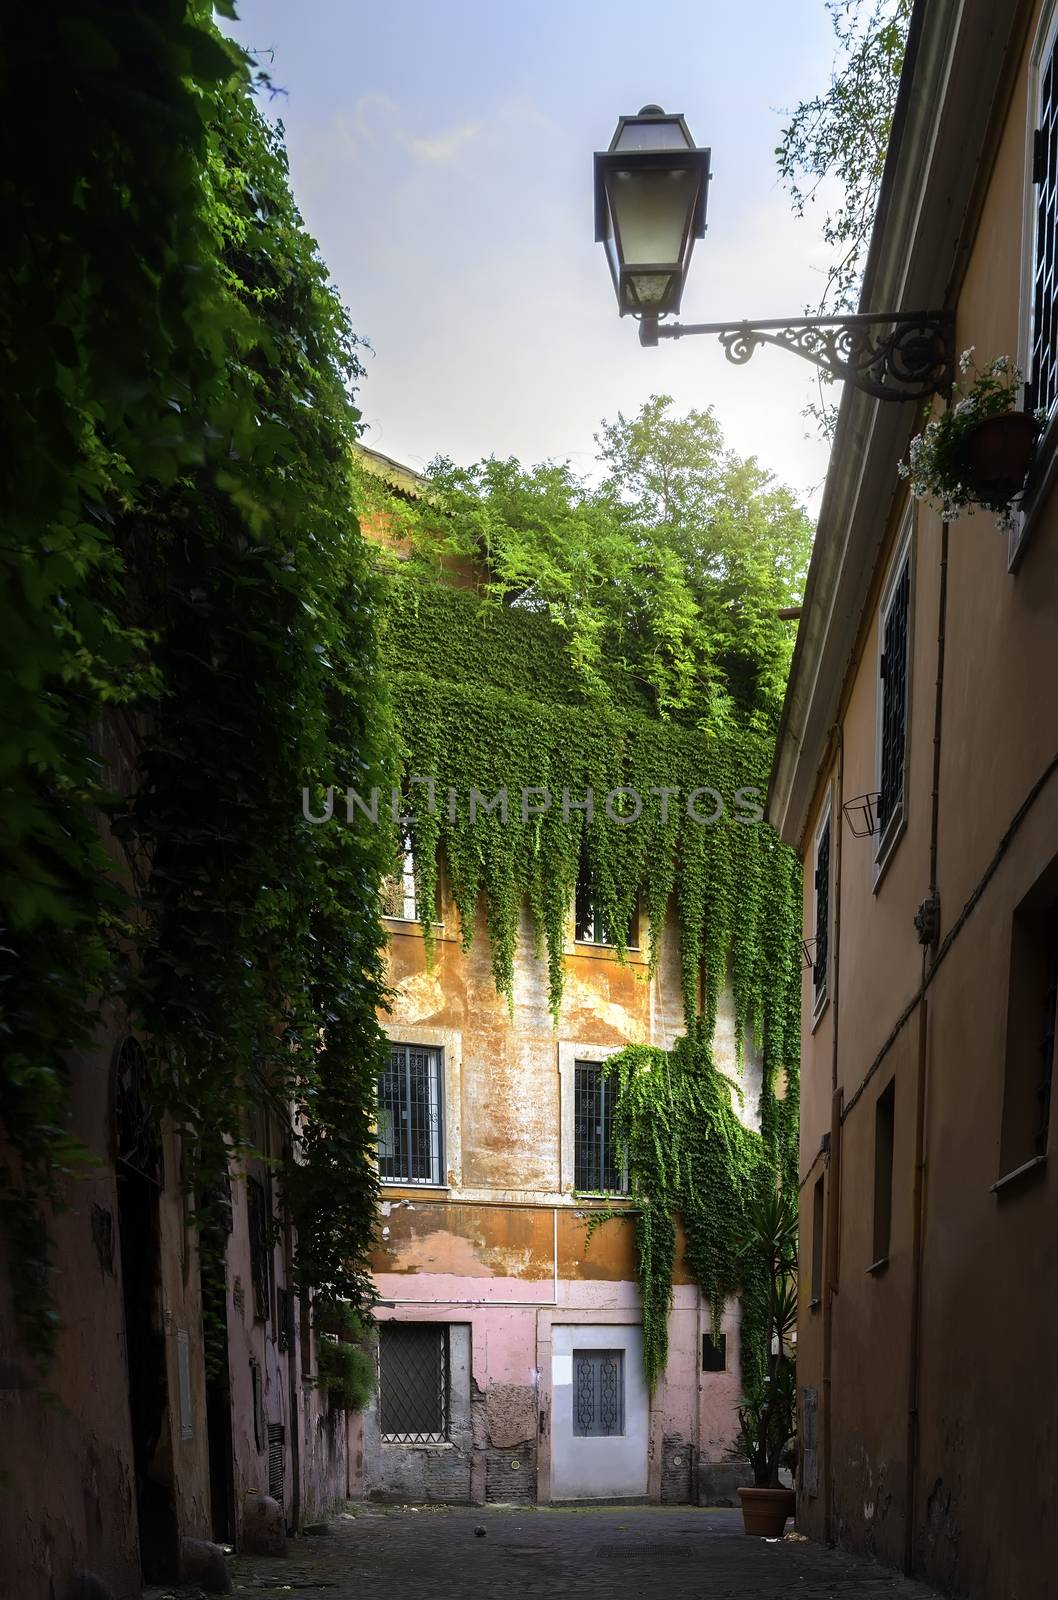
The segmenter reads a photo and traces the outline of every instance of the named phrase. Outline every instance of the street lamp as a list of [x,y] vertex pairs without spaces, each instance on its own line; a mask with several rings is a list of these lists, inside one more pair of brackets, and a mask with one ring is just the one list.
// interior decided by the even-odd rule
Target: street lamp
[[890,401],[917,400],[950,390],[954,372],[954,313],[950,310],[878,313],[683,325],[659,320],[679,309],[694,243],[704,235],[707,191],[710,177],[710,150],[695,146],[684,118],[648,104],[635,116],[621,116],[608,151],[595,153],[595,238],[604,244],[621,315],[634,315],[640,322],[640,344],[655,347],[660,339],[702,334],[716,334],[729,361],[743,365],[764,342],[787,349],[877,398]]
[[683,116],[668,116],[657,105],[647,105],[635,116],[621,117],[608,151],[595,154],[595,236],[605,247],[621,313],[655,318],[678,310],[694,241],[704,235],[710,151],[696,148]]

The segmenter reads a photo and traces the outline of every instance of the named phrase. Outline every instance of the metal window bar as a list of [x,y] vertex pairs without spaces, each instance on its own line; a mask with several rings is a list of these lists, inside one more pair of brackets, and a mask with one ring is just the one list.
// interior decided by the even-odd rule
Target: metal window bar
[[438,1186],[443,1183],[443,1141],[442,1054],[440,1049],[411,1045],[393,1044],[390,1049],[388,1063],[380,1077],[378,1092],[378,1159],[380,1176],[387,1181]]
[[605,1077],[601,1063],[577,1061],[575,1065],[574,1084],[574,1121],[575,1189],[589,1193],[624,1193],[627,1187],[623,1164],[619,1164],[614,1124],[616,1085]]
[[1033,312],[1031,358],[1031,409],[1042,408],[1049,417],[1058,396],[1058,273],[1058,89],[1055,49],[1051,50],[1041,80],[1038,132],[1035,139],[1034,176],[1037,186],[1035,243],[1033,269]]
[[574,1376],[574,1403],[573,1434],[579,1437],[608,1437],[624,1435],[624,1351],[617,1349],[575,1350],[573,1354]]
[[826,992],[828,966],[831,826],[832,820],[829,816],[817,841],[815,875],[815,930],[813,970],[813,998],[818,1002]]
[[877,806],[879,835],[884,835],[889,822],[902,802],[906,744],[907,665],[910,582],[910,557],[905,561],[892,595],[883,625],[883,649],[880,666],[882,686],[880,788]]
[[282,1505],[284,1498],[285,1476],[285,1426],[280,1423],[269,1423],[267,1429],[269,1496]]
[[449,1334],[448,1325],[384,1322],[379,1327],[380,1432],[383,1440],[391,1443],[414,1444],[441,1442],[448,1437]]
[[1048,1143],[1056,1027],[1058,1020],[1058,913],[1052,913],[1047,930],[1046,971],[1043,1001],[1043,1025],[1040,1043],[1040,1074],[1035,1097],[1034,1153],[1039,1156],[1046,1154]]

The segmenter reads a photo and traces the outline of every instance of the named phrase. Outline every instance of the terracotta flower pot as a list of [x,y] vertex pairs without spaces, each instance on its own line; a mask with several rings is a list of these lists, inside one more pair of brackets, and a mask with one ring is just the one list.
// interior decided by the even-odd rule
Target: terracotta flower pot
[[1032,461],[1039,425],[1031,413],[1011,411],[981,420],[965,438],[961,459],[967,484],[975,490],[975,498],[981,503],[995,509],[1006,507],[1023,487]]
[[740,1488],[737,1491],[741,1505],[745,1534],[753,1536],[775,1538],[782,1536],[787,1519],[794,1514],[796,1507],[796,1496],[793,1490],[782,1487],[774,1488]]

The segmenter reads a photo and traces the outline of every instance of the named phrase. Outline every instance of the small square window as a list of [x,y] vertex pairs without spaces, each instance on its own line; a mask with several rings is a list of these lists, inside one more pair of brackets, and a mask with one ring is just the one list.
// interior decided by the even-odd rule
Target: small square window
[[441,1442],[448,1436],[448,1388],[449,1354],[448,1328],[446,1324],[390,1322],[379,1323],[380,1430],[383,1441],[408,1444]]

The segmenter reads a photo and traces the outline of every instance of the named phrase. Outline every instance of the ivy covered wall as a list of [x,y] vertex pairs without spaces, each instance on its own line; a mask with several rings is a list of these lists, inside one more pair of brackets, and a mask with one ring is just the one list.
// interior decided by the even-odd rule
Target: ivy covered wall
[[[645,920],[651,969],[655,970],[666,909],[674,905],[679,935],[685,1033],[671,1053],[632,1043],[609,1060],[606,1070],[619,1082],[618,1133],[628,1154],[630,1195],[620,1209],[634,1215],[647,1373],[652,1387],[665,1364],[677,1211],[684,1221],[689,1261],[719,1323],[726,1297],[742,1293],[743,1371],[747,1385],[763,1377],[764,1286],[739,1264],[737,1243],[749,1195],[796,1179],[800,973],[800,880],[797,859],[759,818],[770,758],[770,737],[744,717],[707,718],[700,704],[679,716],[659,714],[649,687],[620,672],[609,692],[578,670],[563,629],[542,611],[502,605],[435,577],[420,564],[391,561],[381,644],[402,756],[406,808],[414,840],[418,910],[428,938],[440,862],[468,945],[481,897],[498,991],[511,996],[521,910],[528,906],[537,952],[548,965],[550,1001],[557,1020],[578,871],[586,859],[605,923],[624,929],[635,906]],[[738,1041],[751,1029],[764,1059],[759,1134],[747,1130],[733,1108],[743,1086],[717,1072],[711,1050],[718,1000],[725,983],[733,990]],[[506,818],[494,799],[506,792]]]

